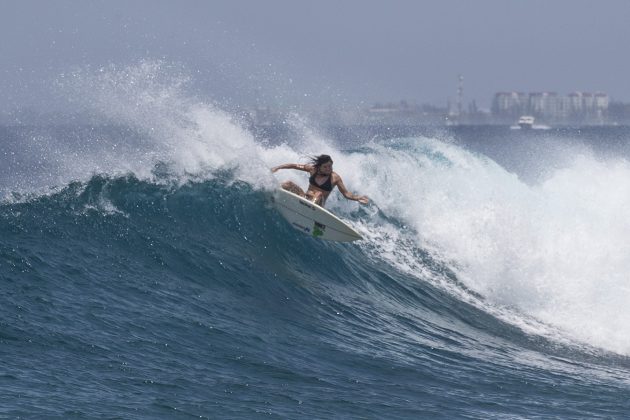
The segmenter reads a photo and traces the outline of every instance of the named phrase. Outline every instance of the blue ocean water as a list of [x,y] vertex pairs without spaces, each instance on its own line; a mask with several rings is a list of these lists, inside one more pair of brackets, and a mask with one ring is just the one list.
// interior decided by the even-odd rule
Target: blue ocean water
[[[630,310],[628,306],[630,171],[626,146],[630,133],[626,128],[521,132],[499,127],[411,128],[345,128],[319,134],[300,121],[291,123],[292,135],[268,127],[255,135],[224,111],[173,95],[177,111],[152,99],[140,116],[125,106],[126,91],[111,109],[94,99],[104,123],[0,127],[1,184],[0,233],[0,418],[626,418],[630,410]],[[329,152],[349,189],[372,197],[367,207],[333,197],[328,206],[364,234],[365,240],[349,244],[321,242],[293,230],[271,205],[269,194],[281,179],[306,180],[288,170],[273,177],[267,168],[317,152]]]

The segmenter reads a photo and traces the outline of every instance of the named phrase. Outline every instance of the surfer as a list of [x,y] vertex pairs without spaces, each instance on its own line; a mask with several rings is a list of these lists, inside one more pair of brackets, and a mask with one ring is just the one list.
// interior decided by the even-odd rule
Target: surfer
[[357,201],[366,205],[369,201],[368,197],[356,195],[347,190],[341,178],[337,173],[333,171],[333,159],[328,155],[323,154],[312,158],[310,164],[296,164],[290,163],[277,166],[270,170],[274,173],[280,169],[295,169],[307,172],[311,175],[309,179],[309,185],[306,193],[297,185],[290,181],[282,182],[282,188],[293,193],[306,198],[318,205],[323,207],[326,200],[335,186],[336,186],[346,199]]

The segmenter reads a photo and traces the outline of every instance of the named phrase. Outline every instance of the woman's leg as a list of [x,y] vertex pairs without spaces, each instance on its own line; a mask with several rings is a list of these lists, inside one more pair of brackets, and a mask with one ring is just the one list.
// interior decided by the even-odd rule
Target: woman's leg
[[311,192],[307,194],[307,198],[312,202],[317,205],[322,206],[323,202],[323,193],[318,191],[311,191]]
[[282,182],[281,187],[284,189],[298,195],[302,197],[306,197],[306,193],[297,185],[291,181],[287,181],[283,183]]

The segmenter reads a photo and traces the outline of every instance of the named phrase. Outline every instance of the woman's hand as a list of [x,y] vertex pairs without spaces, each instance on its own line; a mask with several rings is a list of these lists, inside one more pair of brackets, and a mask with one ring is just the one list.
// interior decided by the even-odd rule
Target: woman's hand
[[369,198],[366,196],[360,196],[358,197],[357,197],[356,201],[360,202],[362,204],[368,204],[369,202]]

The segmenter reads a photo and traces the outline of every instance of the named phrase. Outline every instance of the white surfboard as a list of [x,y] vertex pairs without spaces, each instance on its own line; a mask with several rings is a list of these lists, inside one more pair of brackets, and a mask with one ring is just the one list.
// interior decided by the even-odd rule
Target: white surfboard
[[277,189],[274,193],[273,198],[275,206],[287,221],[296,229],[314,237],[326,240],[348,242],[362,239],[361,235],[337,217],[325,209],[311,202],[304,198],[283,189]]

